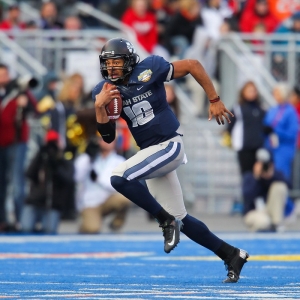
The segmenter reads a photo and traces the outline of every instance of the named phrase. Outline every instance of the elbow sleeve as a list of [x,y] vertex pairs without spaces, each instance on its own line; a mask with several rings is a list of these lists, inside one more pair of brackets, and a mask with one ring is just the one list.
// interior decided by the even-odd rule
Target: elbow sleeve
[[113,122],[109,121],[108,123],[97,123],[97,129],[103,139],[106,143],[110,143],[114,141],[116,133],[116,124]]

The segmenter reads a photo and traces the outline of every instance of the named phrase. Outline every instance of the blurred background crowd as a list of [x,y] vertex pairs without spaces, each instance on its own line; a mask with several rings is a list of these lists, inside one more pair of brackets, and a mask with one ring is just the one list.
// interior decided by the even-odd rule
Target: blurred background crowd
[[235,115],[231,123],[221,129],[207,125],[207,98],[201,87],[189,76],[165,85],[168,102],[181,122],[190,166],[181,174],[187,207],[201,204],[201,209],[210,213],[238,213],[251,231],[281,231],[286,220],[297,217],[300,194],[300,70],[300,2],[293,0],[104,0],[20,1],[0,0],[0,232],[57,233],[61,220],[79,220],[78,233],[101,233],[103,217],[113,215],[109,226],[113,231],[121,229],[132,206],[129,201],[114,191],[109,182],[109,175],[114,166],[133,155],[138,149],[122,118],[117,121],[117,140],[108,146],[97,133],[94,108],[91,93],[93,86],[101,80],[98,57],[101,47],[111,37],[122,36],[132,41],[142,58],[152,54],[159,55],[170,61],[187,58],[197,59],[202,63],[226,105]]

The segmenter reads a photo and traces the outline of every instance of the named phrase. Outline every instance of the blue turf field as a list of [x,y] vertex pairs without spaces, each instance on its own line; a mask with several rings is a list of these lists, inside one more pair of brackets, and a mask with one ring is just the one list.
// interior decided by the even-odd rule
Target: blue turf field
[[163,239],[161,234],[140,234],[87,236],[73,235],[43,236],[0,236],[0,299],[147,299],[300,299],[300,233],[266,234],[245,234],[219,234],[221,238],[241,248],[249,250],[251,257],[244,268],[239,283],[235,284],[223,284],[226,273],[223,263],[210,252],[183,237],[178,247],[170,254],[165,254],[163,250]]

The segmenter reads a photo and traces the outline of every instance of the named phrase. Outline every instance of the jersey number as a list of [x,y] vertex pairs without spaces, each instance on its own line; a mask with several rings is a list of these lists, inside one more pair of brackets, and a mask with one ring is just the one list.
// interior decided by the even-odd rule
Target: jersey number
[[130,108],[131,107],[124,107],[123,110],[132,122],[132,127],[136,127],[139,125],[143,125],[147,123],[154,118],[155,114],[154,116],[153,110],[149,102],[147,101],[143,101],[135,104]]

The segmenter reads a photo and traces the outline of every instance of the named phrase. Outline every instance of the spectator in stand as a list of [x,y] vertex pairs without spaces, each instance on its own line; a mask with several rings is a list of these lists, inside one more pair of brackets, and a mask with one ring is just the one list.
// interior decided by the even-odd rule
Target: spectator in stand
[[297,143],[298,123],[298,117],[295,109],[288,101],[289,89],[286,83],[278,83],[273,90],[273,96],[277,103],[275,106],[270,108],[267,112],[264,120],[265,146],[271,153],[274,160],[275,169],[283,173],[287,180],[291,180],[291,169],[296,150]]
[[81,20],[76,16],[69,16],[64,19],[64,28],[62,29],[69,30],[76,30],[74,31],[81,30],[83,28]]
[[279,21],[273,13],[269,10],[269,4],[267,0],[248,0],[246,4],[243,12],[240,19],[240,28],[241,32],[248,33],[252,33],[257,25],[261,23],[264,24],[265,29],[266,33],[273,33],[279,24]]
[[59,133],[60,141],[60,147],[65,149],[66,143],[66,138],[65,140],[66,132],[66,121],[65,110],[63,104],[57,99],[57,95],[59,91],[60,87],[60,79],[55,72],[48,72],[43,79],[43,85],[41,90],[36,93],[36,97],[38,101],[37,108],[38,111],[41,115],[41,120],[42,124],[47,131],[52,129]]
[[97,136],[89,142],[85,153],[78,156],[75,161],[75,179],[77,183],[77,207],[81,217],[79,233],[99,233],[102,229],[102,218],[114,213],[114,217],[109,225],[112,230],[119,230],[124,224],[129,206],[131,202],[113,188],[110,182],[110,176],[113,169],[126,159],[115,153],[115,141],[109,144],[104,142],[102,138]]
[[[63,24],[59,21],[58,16],[57,8],[55,3],[53,1],[49,1],[47,2],[43,2],[43,3],[40,9],[40,18],[37,23],[39,29],[50,30],[58,30],[63,28]],[[56,59],[55,54],[55,50],[47,48],[44,48],[42,52],[43,52],[43,63],[45,67],[49,70],[54,70],[55,68],[55,63]],[[50,41],[54,37],[49,37]]]
[[68,138],[68,134],[67,129],[72,126],[76,118],[76,114],[77,110],[81,107],[81,102],[85,95],[83,88],[84,84],[82,75],[79,73],[75,73],[65,78],[58,90],[55,86],[56,92],[52,100],[52,105],[46,113],[50,116],[50,120],[49,129],[52,129],[60,133],[61,137],[61,143],[66,151],[70,150],[74,153],[75,149],[72,149],[72,144]]
[[201,14],[203,21],[204,28],[206,29],[208,34],[211,39],[215,40],[219,40],[221,36],[220,28],[226,18],[230,18],[233,14],[233,12],[226,1],[222,0],[207,0],[206,2],[206,6],[204,6],[201,12]]
[[289,18],[280,23],[276,31],[276,33],[300,33],[300,11],[297,11]]
[[[218,83],[215,81],[217,73],[216,74],[218,58],[217,56],[218,42],[221,36],[221,27],[225,19],[229,19],[233,14],[233,12],[226,1],[220,0],[206,0],[200,12],[201,19],[203,20],[203,26],[197,26],[193,38],[191,47],[189,48],[185,57],[197,59],[202,62],[207,73],[213,80],[215,86],[218,87]],[[197,116],[202,117],[206,117],[207,113],[207,103],[206,95],[196,82],[192,79],[191,75],[186,78],[188,88],[191,92],[191,97],[195,103]]]
[[0,23],[0,30],[17,30],[24,29],[26,28],[26,24],[20,20],[20,11],[19,6],[15,4],[8,7],[7,17]]
[[65,206],[65,202],[70,196],[68,187],[73,185],[74,169],[73,162],[64,158],[62,149],[59,148],[59,135],[56,131],[50,130],[46,135],[45,140],[45,144],[41,146],[39,150],[31,162],[26,172],[26,175],[30,181],[30,189],[22,215],[21,222],[22,231],[26,233],[33,233],[37,231],[37,225],[41,224],[41,228],[38,229],[40,233],[49,233],[53,234],[57,233],[60,220],[61,212]]
[[65,79],[57,97],[64,105],[66,113],[67,118],[69,116],[67,115],[75,114],[77,110],[81,107],[81,103],[85,96],[84,87],[84,81],[83,76],[79,73],[74,73]]
[[200,16],[200,5],[198,0],[179,0],[179,9],[175,14],[171,16],[169,21],[166,27],[164,38],[166,39],[166,44],[167,48],[171,55],[179,58],[180,59],[184,58],[185,54],[188,48],[192,45],[195,31],[196,31],[196,28],[203,25],[202,19]]
[[[84,146],[84,142],[82,133],[82,129],[80,125],[77,121],[77,112],[81,107],[82,101],[85,97],[84,86],[84,79],[80,73],[74,73],[66,78],[63,82],[62,86],[57,96],[57,100],[61,103],[63,107],[65,123],[61,125],[64,126],[65,134],[64,138],[66,142],[65,147],[65,151],[70,159],[74,159],[78,152],[80,147],[82,148]],[[75,205],[75,186],[69,185],[69,194],[64,211],[62,213],[62,218],[65,219],[72,218],[76,210]]]
[[157,0],[152,0],[151,3],[151,8],[154,12],[156,16],[158,32],[159,40],[161,44],[165,47],[166,47],[164,40],[167,24],[169,23],[171,16],[175,13],[175,9],[172,5],[173,3],[177,3],[179,1]]
[[[43,112],[44,106],[47,107],[46,103],[43,103],[44,101],[47,102],[49,101],[49,98],[45,101],[44,97],[46,97],[50,96],[54,102],[53,97],[54,99],[58,89],[58,83],[60,82],[60,78],[59,77],[54,71],[49,71],[42,79],[41,88],[34,92],[34,94],[38,102],[38,104],[37,108],[41,110],[41,112]],[[41,107],[38,106],[41,105]]]
[[39,28],[44,29],[61,29],[63,28],[63,24],[58,20],[58,16],[56,4],[52,1],[48,1],[43,3],[40,10],[40,17]]
[[256,151],[264,145],[264,136],[263,132],[264,126],[263,122],[265,114],[265,110],[262,106],[257,88],[254,82],[248,80],[241,88],[237,105],[234,106],[232,111],[235,117],[231,119],[231,123],[228,124],[227,131],[231,138],[231,146],[237,153],[237,157],[240,169],[241,177],[247,172],[252,172],[254,164],[256,160]]
[[8,217],[6,214],[6,207],[7,189],[11,185],[14,204],[15,228],[19,230],[19,225],[25,194],[25,178],[24,173],[29,135],[28,115],[31,111],[35,113],[36,100],[29,90],[28,85],[21,82],[20,78],[11,80],[8,67],[4,64],[0,64],[0,232],[9,230]]
[[[273,59],[272,72],[275,78],[279,81],[286,81],[287,75],[287,50],[285,51],[276,51],[273,55]],[[280,23],[278,27],[274,33],[282,33],[286,35],[290,33],[300,34],[300,11],[297,11],[289,18]],[[289,41],[281,39],[282,40],[274,40],[274,44],[281,45],[286,45]],[[296,53],[296,63],[299,69],[300,63],[300,55]],[[299,72],[295,75],[298,77],[296,79],[299,83],[300,79]],[[299,46],[300,44],[300,40],[296,38],[296,45]]]
[[131,0],[129,8],[125,12],[122,17],[121,21],[126,25],[133,29],[137,36],[138,41],[148,53],[153,53],[155,48],[158,43],[158,38],[157,23],[156,18],[154,13],[149,9],[148,0]]

